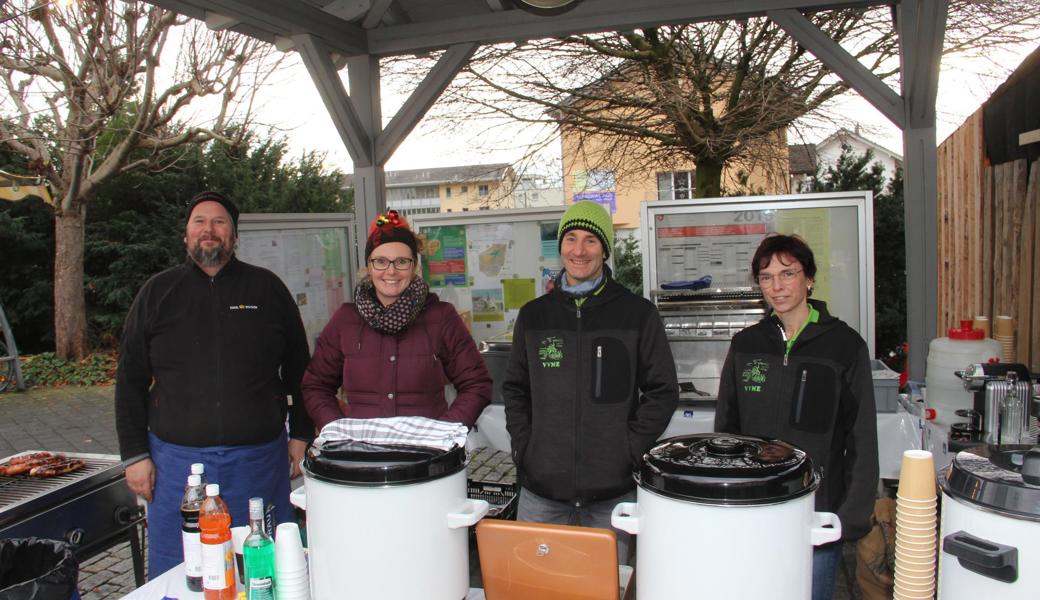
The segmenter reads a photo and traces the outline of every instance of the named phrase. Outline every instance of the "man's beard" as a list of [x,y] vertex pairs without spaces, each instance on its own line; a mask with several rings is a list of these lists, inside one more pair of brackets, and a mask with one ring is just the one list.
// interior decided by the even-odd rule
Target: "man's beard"
[[227,263],[232,253],[222,242],[217,246],[209,250],[205,249],[201,246],[201,242],[197,242],[196,245],[189,250],[189,255],[201,268],[220,267]]

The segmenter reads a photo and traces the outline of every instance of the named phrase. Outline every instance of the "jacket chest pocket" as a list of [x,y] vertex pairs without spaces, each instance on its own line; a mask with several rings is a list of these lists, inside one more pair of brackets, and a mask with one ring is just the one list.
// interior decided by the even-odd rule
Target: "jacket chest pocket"
[[810,433],[821,434],[831,430],[834,422],[840,398],[840,391],[837,373],[833,368],[820,364],[805,363],[797,366],[794,373],[795,379],[790,400],[789,423],[792,428]]
[[624,402],[628,400],[631,396],[633,386],[632,369],[630,362],[630,354],[623,341],[616,338],[600,337],[592,340],[591,349],[591,363],[588,370],[591,380],[589,384],[589,395],[594,403],[610,404]]

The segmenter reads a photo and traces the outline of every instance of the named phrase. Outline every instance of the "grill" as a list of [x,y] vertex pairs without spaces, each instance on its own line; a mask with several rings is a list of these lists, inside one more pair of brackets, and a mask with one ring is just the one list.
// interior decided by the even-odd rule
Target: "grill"
[[141,526],[145,518],[135,496],[126,485],[123,465],[118,456],[110,455],[62,452],[68,457],[83,460],[85,468],[66,474],[43,479],[22,475],[12,477],[0,476],[0,538],[39,537],[67,541],[80,561],[84,560],[118,543],[130,540],[136,584],[144,584],[144,564],[141,540]]

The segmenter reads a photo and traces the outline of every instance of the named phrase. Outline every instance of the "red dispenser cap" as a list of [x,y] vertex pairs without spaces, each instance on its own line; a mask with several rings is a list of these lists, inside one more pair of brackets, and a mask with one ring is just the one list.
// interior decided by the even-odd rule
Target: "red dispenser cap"
[[949,328],[946,336],[953,340],[981,340],[985,338],[985,333],[983,329],[972,329],[973,322],[970,320],[961,320],[959,328]]

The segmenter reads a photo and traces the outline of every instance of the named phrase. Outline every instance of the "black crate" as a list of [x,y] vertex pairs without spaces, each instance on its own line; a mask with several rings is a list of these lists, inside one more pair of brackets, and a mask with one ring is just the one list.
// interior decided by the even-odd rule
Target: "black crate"
[[469,479],[467,483],[467,496],[472,499],[479,499],[487,501],[490,507],[487,517],[499,519],[515,520],[519,496],[517,483],[479,481]]

